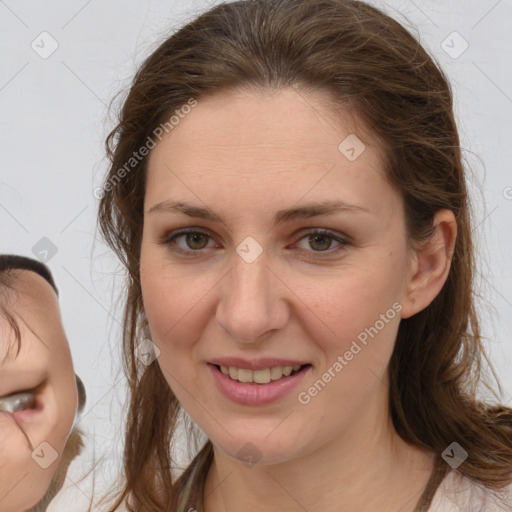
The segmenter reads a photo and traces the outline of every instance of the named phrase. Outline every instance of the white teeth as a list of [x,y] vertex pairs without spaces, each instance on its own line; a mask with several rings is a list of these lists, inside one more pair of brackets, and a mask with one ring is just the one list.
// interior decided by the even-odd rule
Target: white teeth
[[253,373],[251,370],[245,369],[238,369],[238,380],[241,382],[252,382],[253,380]]
[[282,376],[282,367],[275,367],[270,369],[270,376],[272,380],[276,380],[281,378]]
[[253,378],[254,382],[262,384],[264,384],[271,382],[270,369],[264,369],[262,370],[257,370],[253,372]]
[[292,367],[288,366],[283,368],[283,373],[285,376],[289,376],[291,373],[293,369]]
[[260,384],[266,384],[272,381],[280,379],[284,376],[289,376],[294,371],[298,371],[301,367],[300,365],[281,367],[275,367],[259,370],[244,369],[233,367],[229,367],[222,365],[220,366],[221,372],[225,375],[229,375],[230,378],[245,383],[250,383],[254,382]]

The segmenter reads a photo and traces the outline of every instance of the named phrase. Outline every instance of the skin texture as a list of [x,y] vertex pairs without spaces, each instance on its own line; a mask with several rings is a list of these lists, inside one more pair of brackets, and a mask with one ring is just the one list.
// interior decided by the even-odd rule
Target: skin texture
[[[333,116],[325,95],[286,89],[271,94],[253,91],[223,92],[200,101],[193,111],[152,151],[148,165],[141,259],[141,282],[145,311],[153,341],[161,352],[157,362],[184,408],[214,445],[215,459],[207,480],[204,502],[207,512],[244,510],[317,511],[413,511],[432,471],[432,456],[404,443],[394,431],[388,413],[386,367],[392,352],[400,319],[409,317],[430,304],[447,278],[456,231],[452,212],[440,211],[435,218],[436,234],[428,245],[408,245],[402,199],[386,181],[378,145],[347,115]],[[238,405],[219,392],[206,363],[213,358],[229,356],[253,359],[261,357],[293,358],[313,365],[298,387],[272,404],[257,406]],[[296,394],[309,388],[347,351],[359,334],[377,322],[397,302],[401,309],[307,405],[300,404]],[[277,210],[328,200],[341,200],[369,210],[286,221],[273,228],[272,217]],[[213,209],[225,222],[200,219],[153,208],[158,202],[179,201]],[[354,161],[349,161],[337,147],[350,133],[356,133],[367,149]],[[264,251],[253,263],[246,263],[235,250],[248,235],[255,239]],[[183,227],[193,227],[209,236],[193,239],[182,236],[171,243],[160,243],[166,236]],[[246,443],[253,443],[261,457],[255,466],[247,466],[236,455]],[[323,228],[350,242],[341,246],[335,239],[309,239],[309,232]],[[189,253],[181,255],[172,249],[178,246]]]
[[[70,351],[62,323],[57,296],[49,284],[39,275],[30,271],[17,271],[13,284],[15,291],[8,291],[9,297],[7,307],[18,323],[21,336],[21,348],[17,358],[15,345],[9,352],[6,348],[15,342],[14,334],[4,318],[0,321],[0,396],[20,390],[34,387],[42,383],[38,397],[43,404],[41,415],[18,425],[11,415],[0,412],[0,509],[4,512],[20,512],[34,506],[44,495],[56,471],[77,411],[78,395]],[[58,458],[45,469],[32,458],[33,449],[44,466],[56,451]],[[41,446],[44,442],[50,444],[51,450],[45,445]]]

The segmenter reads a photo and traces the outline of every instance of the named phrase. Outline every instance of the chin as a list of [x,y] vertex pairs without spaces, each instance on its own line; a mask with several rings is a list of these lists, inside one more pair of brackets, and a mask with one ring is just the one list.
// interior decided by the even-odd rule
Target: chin
[[242,463],[248,467],[252,467],[256,465],[274,465],[284,463],[294,458],[295,452],[298,445],[289,438],[282,442],[277,437],[273,442],[269,442],[267,433],[260,436],[241,436],[238,438],[231,438],[224,444],[218,444],[212,441],[216,451],[220,451],[225,455],[237,461]]

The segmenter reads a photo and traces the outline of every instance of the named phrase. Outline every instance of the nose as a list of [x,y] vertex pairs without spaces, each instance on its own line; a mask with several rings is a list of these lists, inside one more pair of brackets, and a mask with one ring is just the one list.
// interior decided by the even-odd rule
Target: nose
[[262,255],[252,263],[248,263],[237,255],[232,269],[221,282],[220,298],[216,311],[216,320],[232,339],[245,344],[252,344],[260,342],[272,331],[283,329],[289,317],[289,307],[286,295],[292,293],[286,285],[282,275],[269,267],[266,258]]

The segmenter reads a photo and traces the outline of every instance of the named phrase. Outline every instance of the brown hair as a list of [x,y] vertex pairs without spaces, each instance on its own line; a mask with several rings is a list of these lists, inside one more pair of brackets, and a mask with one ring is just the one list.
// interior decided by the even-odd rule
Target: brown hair
[[[208,441],[182,476],[176,480],[170,470],[176,468],[170,452],[181,407],[156,363],[143,368],[133,353],[144,323],[139,271],[147,158],[143,158],[127,172],[120,173],[135,152],[145,145],[156,129],[187,101],[224,91],[248,87],[277,90],[294,85],[299,91],[317,90],[331,93],[333,103],[354,113],[381,142],[387,177],[403,198],[410,241],[422,241],[431,237],[434,214],[442,208],[455,212],[458,233],[450,273],[442,290],[429,306],[412,317],[401,321],[389,367],[390,387],[390,412],[396,432],[406,441],[440,454],[455,440],[470,454],[458,471],[496,491],[512,481],[512,409],[484,404],[476,399],[483,358],[491,366],[484,352],[474,300],[473,279],[475,268],[468,197],[457,129],[453,112],[451,88],[442,70],[408,31],[389,16],[363,2],[352,0],[247,0],[218,5],[193,20],[168,38],[148,57],[137,72],[121,110],[118,124],[108,136],[106,147],[111,164],[99,206],[99,225],[105,239],[126,267],[128,288],[123,331],[124,364],[132,397],[127,417],[124,457],[125,482],[114,507],[130,496],[131,511],[179,510],[202,503],[202,487],[213,456],[212,443]],[[198,481],[188,500],[183,495],[185,483],[194,469]]]

